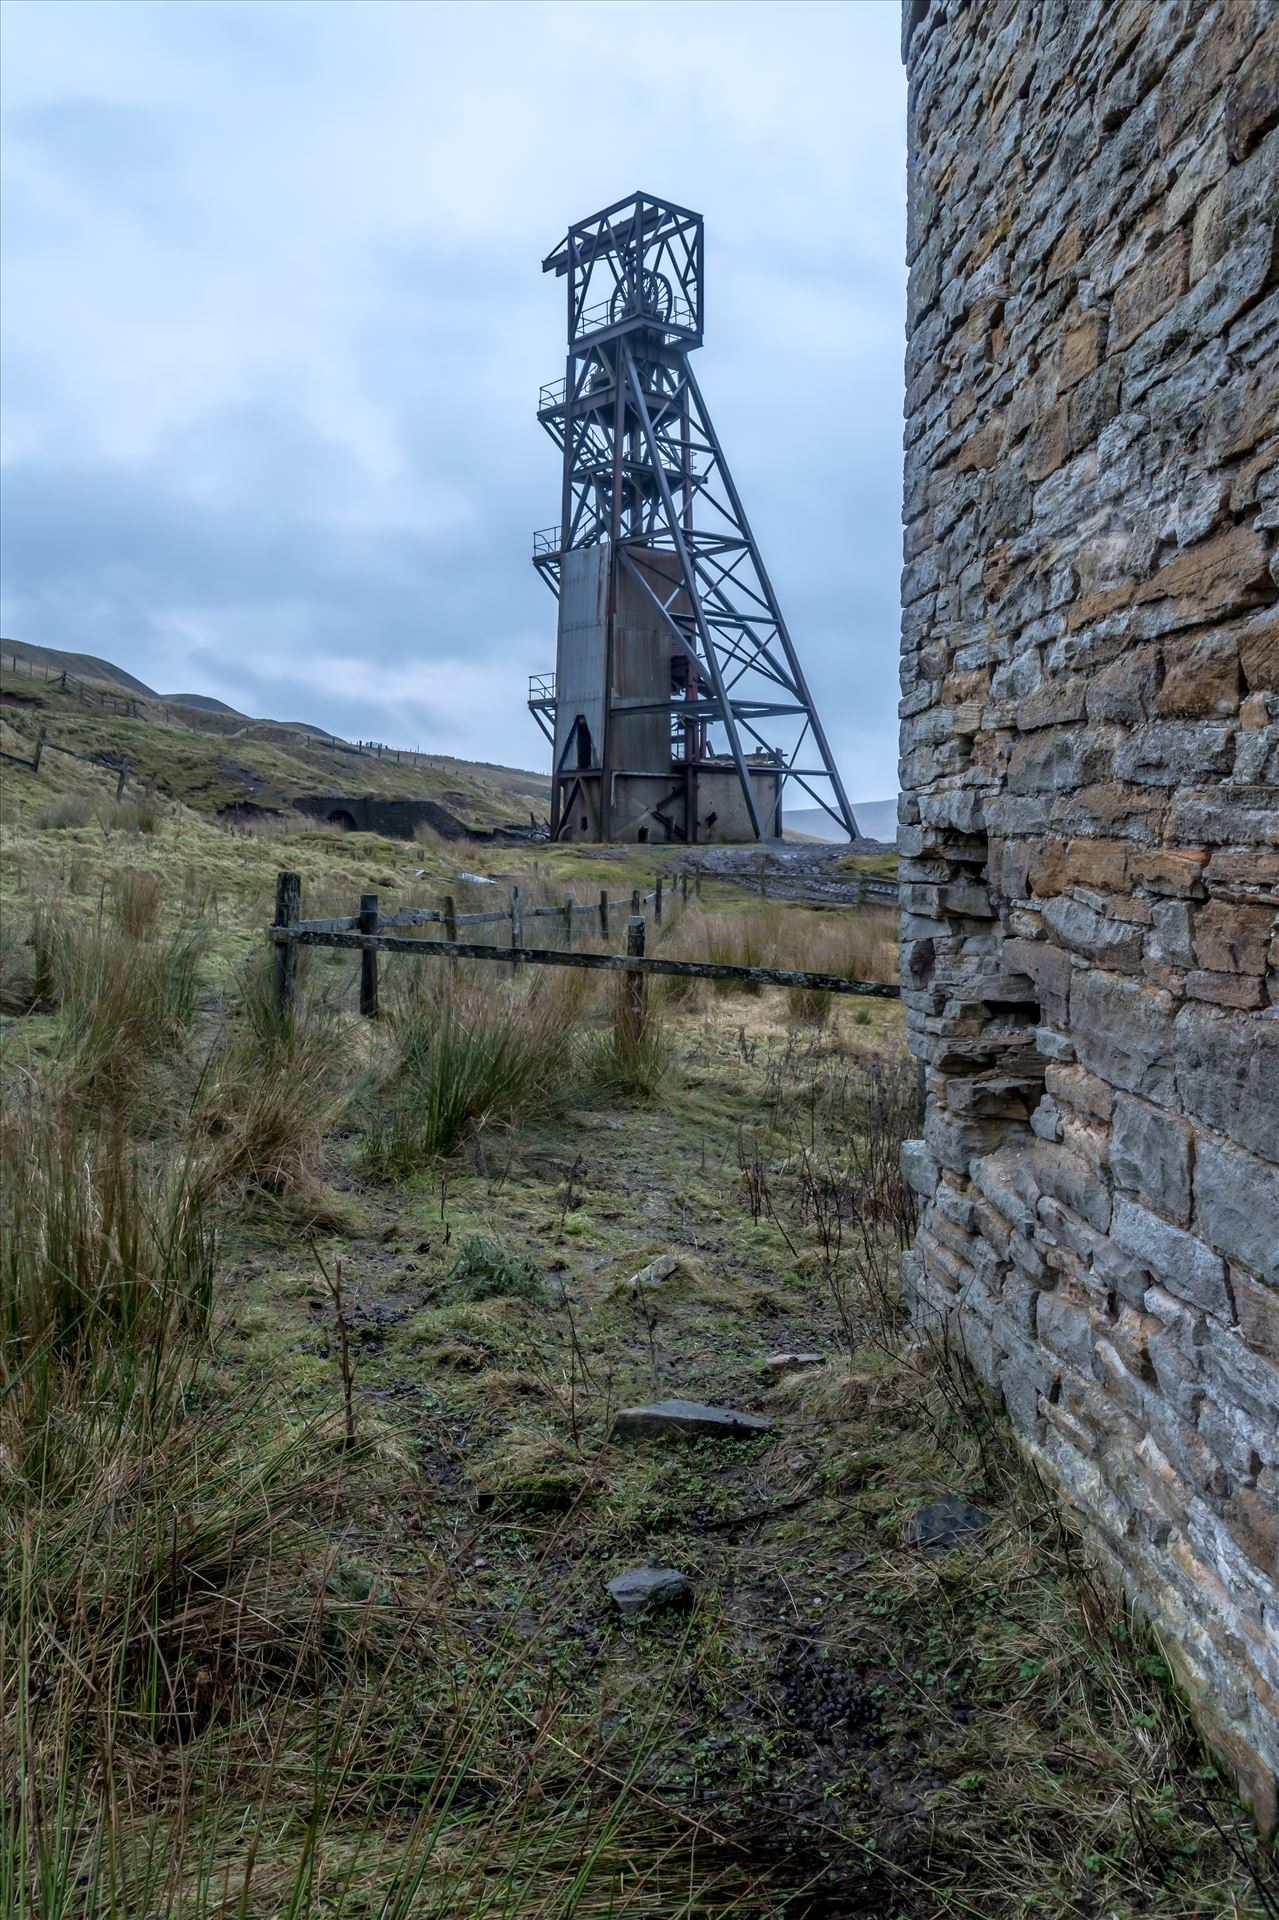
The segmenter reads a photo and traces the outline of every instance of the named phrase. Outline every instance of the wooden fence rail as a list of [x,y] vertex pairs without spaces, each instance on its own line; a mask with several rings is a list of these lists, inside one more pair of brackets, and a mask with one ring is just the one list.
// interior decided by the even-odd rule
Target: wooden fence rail
[[139,710],[138,699],[112,693],[100,686],[92,685],[62,669],[56,669],[48,663],[35,661],[0,651],[0,669],[48,683],[57,683],[59,688],[85,704],[127,717],[137,717]]
[[[723,963],[680,960],[646,954],[646,923],[640,907],[660,898],[660,886],[647,896],[635,891],[628,902],[609,902],[603,893],[598,907],[584,907],[568,896],[563,907],[525,908],[515,887],[509,911],[467,916],[451,913],[451,899],[443,909],[407,909],[381,919],[375,895],[363,895],[360,914],[327,921],[305,921],[301,916],[300,876],[281,872],[277,882],[275,922],[266,932],[275,949],[275,992],[278,1009],[286,1013],[295,998],[298,948],[308,946],[349,949],[361,955],[360,1011],[370,1018],[378,1012],[377,955],[396,953],[414,957],[497,961],[508,966],[561,966],[631,975],[633,1009],[641,1018],[648,975],[766,984],[865,997],[899,998],[899,985],[794,969],[737,966]],[[524,916],[560,916],[571,927],[571,914],[598,911],[606,931],[606,907],[628,905],[626,954],[602,954],[576,950],[525,946],[523,939]],[[443,921],[449,933],[465,922],[510,922],[511,944],[459,941],[455,938],[424,940],[384,929],[393,925],[418,925]],[[686,898],[688,876],[679,877]]]

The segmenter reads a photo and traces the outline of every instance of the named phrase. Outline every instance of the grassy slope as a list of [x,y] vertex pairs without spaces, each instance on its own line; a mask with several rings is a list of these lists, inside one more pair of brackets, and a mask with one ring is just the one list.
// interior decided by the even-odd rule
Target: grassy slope
[[[341,1326],[315,1256],[341,1278],[359,1450],[326,1460],[327,1505],[313,1492],[331,1595],[357,1595],[424,1642],[367,1696],[348,1671],[340,1704],[377,1760],[375,1788],[327,1788],[318,1829],[304,1820],[310,1714],[275,1705],[252,1749],[228,1701],[188,1749],[158,1722],[119,1731],[130,1779],[119,1872],[153,1889],[129,1911],[369,1912],[423,1840],[410,1808],[430,1805],[435,1867],[404,1912],[481,1914],[497,1874],[516,1913],[1004,1915],[1257,1913],[1204,1805],[1229,1822],[1229,1806],[1172,1693],[1156,1647],[1132,1636],[980,1401],[900,1337],[890,1302],[857,1278],[852,1217],[833,1256],[822,1163],[837,1175],[869,1073],[902,1053],[899,1009],[839,1002],[827,1029],[794,1027],[785,996],[664,1000],[671,1064],[654,1099],[625,1101],[581,1086],[542,1119],[489,1127],[467,1150],[394,1186],[367,1177],[362,1108],[328,1123],[313,1171],[291,1192],[227,1196],[214,1338],[197,1371],[207,1404],[240,1407],[254,1446],[267,1451],[284,1423],[342,1414]],[[281,865],[303,872],[310,911],[346,911],[359,891],[437,899],[453,855],[326,833],[233,837],[181,804],[140,835],[105,804],[101,774],[71,761],[36,776],[6,768],[3,833],[6,938],[20,939],[37,900],[87,925],[131,872],[163,876],[168,927],[204,923],[210,942],[193,1046],[156,1063],[170,1096],[128,1110],[128,1125],[162,1157],[198,1095],[200,1064],[234,1010]],[[609,1437],[613,1409],[666,1392],[750,1407],[775,1421],[762,1444],[621,1444]],[[474,1738],[461,1800],[440,1806],[396,1730],[416,1723],[443,1647]],[[653,852],[558,850],[497,856],[532,894],[641,884]],[[685,1569],[700,1589],[691,1618],[621,1625],[603,1597],[604,1579],[652,1553]],[[21,1108],[76,1069],[60,1021],[47,1011],[6,1023],[6,1083]],[[907,1513],[943,1488],[980,1502],[995,1524],[982,1546],[926,1561],[904,1543]],[[374,1068],[390,1042],[352,1017],[353,962],[314,955],[307,998],[330,1003],[348,1080]],[[187,1864],[161,1891],[146,1876],[186,1825],[193,1779],[214,1795],[215,1859],[233,1868],[225,1909],[210,1897],[210,1871]],[[796,961],[840,917],[755,904],[727,886],[705,904]],[[468,1300],[457,1249],[479,1232],[533,1266],[542,1297]],[[37,824],[67,772],[102,804],[91,824],[60,830]],[[624,1815],[585,1867],[564,1836],[588,1831],[628,1777]],[[789,1346],[827,1356],[817,1375],[770,1385],[763,1356]],[[656,1252],[677,1254],[680,1270],[642,1305],[625,1282]],[[257,1831],[251,1892],[238,1907],[248,1830]],[[261,1766],[275,1726],[290,1727],[288,1755]],[[608,1018],[604,1000],[582,1014],[588,1034]]]
[[245,800],[267,808],[284,808],[304,793],[345,793],[435,799],[472,826],[490,826],[506,821],[527,826],[530,810],[545,814],[548,784],[540,775],[437,756],[396,760],[341,751],[286,727],[141,700],[136,720],[100,712],[56,688],[7,669],[0,676],[0,694],[13,697],[0,710],[0,748],[27,755],[42,721],[51,740],[84,754],[125,753],[138,764],[130,775],[130,790],[153,788],[208,814]]

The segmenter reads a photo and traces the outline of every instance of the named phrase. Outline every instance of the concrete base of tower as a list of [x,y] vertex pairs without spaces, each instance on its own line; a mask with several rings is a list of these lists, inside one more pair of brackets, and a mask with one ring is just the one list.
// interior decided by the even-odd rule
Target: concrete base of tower
[[[699,762],[690,769],[676,763],[665,773],[618,772],[612,776],[611,819],[607,836],[602,829],[601,774],[598,769],[578,769],[561,777],[558,838],[562,841],[639,843],[728,844],[755,841],[756,836],[737,771],[731,760]],[[781,774],[770,764],[750,767],[750,778],[766,838],[781,838],[782,827]]]

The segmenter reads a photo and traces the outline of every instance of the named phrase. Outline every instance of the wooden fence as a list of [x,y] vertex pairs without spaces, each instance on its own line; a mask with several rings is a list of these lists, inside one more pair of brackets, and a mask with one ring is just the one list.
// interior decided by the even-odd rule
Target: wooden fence
[[30,758],[0,749],[0,760],[39,771],[43,754],[47,750],[77,759],[86,764],[103,767],[118,774],[115,797],[118,802],[122,797],[128,772],[139,763],[125,754],[107,752],[95,754],[84,753],[61,744],[48,737],[45,727],[41,722]]
[[118,695],[44,662],[32,660],[0,651],[0,669],[38,679],[47,684],[52,683],[84,704],[126,717],[136,717],[139,711],[138,700],[125,695]]
[[[266,932],[275,949],[275,999],[280,1012],[287,1012],[295,999],[298,949],[305,946],[353,949],[361,955],[360,1012],[370,1018],[378,1013],[378,955],[400,953],[419,959],[440,958],[496,961],[513,966],[563,966],[628,974],[637,1009],[642,1009],[646,979],[652,975],[767,984],[867,997],[898,998],[898,985],[805,971],[680,960],[646,953],[647,922],[641,909],[652,902],[655,924],[662,925],[667,890],[660,875],[651,893],[633,892],[627,900],[610,900],[605,889],[595,903],[578,903],[570,892],[561,906],[527,906],[518,887],[512,887],[509,906],[490,912],[459,914],[451,896],[438,908],[409,908],[381,916],[376,894],[362,895],[358,914],[319,920],[302,918],[300,876],[282,871],[277,878],[275,922]],[[573,949],[573,926],[578,915],[596,919],[601,939],[608,940],[614,911],[627,911],[627,952],[597,953]],[[560,921],[566,944],[561,949],[525,946],[524,923],[541,917]],[[456,935],[460,927],[508,924],[509,943],[461,941]],[[441,924],[444,938],[424,940],[397,930]],[[685,872],[672,890],[686,901],[689,881]]]

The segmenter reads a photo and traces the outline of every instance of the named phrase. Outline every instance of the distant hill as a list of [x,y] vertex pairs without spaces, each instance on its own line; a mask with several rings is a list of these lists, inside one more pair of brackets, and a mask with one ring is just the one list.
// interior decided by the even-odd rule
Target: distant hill
[[214,712],[241,718],[248,718],[238,710],[221,701],[208,696],[183,693],[174,693],[160,696],[166,703],[194,708],[209,712]]
[[298,810],[323,818],[352,812],[351,799],[436,804],[445,816],[468,828],[527,827],[549,813],[550,784],[546,774],[469,762],[450,755],[360,748],[309,723],[250,718],[212,696],[162,696],[107,660],[6,639],[0,644],[3,704],[0,708],[0,750],[7,754],[6,787],[15,792],[23,777],[12,765],[30,753],[39,727],[44,725],[51,749],[44,766],[69,768],[58,748],[90,762],[111,762],[123,752],[131,763],[131,785],[156,790],[205,813],[236,818]]
[[[888,800],[853,802],[852,809],[861,836],[889,845],[895,844],[897,829],[897,800]],[[784,820],[787,830],[815,838],[841,843],[847,837],[838,830],[828,814],[819,808],[792,808],[785,808]]]
[[97,683],[127,691],[149,699],[157,700],[161,698],[154,690],[126,671],[96,656],[64,651],[5,638],[0,641],[0,652],[59,672],[64,671]]

